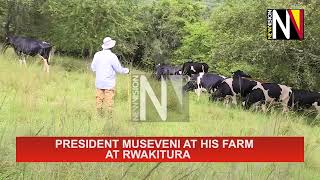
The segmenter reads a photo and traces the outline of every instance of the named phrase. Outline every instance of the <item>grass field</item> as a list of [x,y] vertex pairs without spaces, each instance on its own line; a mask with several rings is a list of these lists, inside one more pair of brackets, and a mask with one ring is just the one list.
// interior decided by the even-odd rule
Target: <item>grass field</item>
[[[245,111],[238,107],[226,108],[219,103],[210,103],[205,95],[197,102],[195,95],[190,95],[190,122],[164,123],[135,123],[130,121],[128,99],[128,86],[129,76],[118,75],[115,111],[113,119],[109,120],[96,116],[95,109],[95,98],[94,77],[87,67],[90,62],[80,61],[72,63],[73,59],[55,56],[50,74],[43,73],[39,61],[29,61],[28,67],[20,67],[15,56],[10,53],[0,56],[0,179],[135,179],[261,179],[320,179],[320,127],[311,122],[309,118],[293,113],[283,114],[277,111],[272,111],[267,114],[259,112]],[[305,136],[305,163],[163,163],[159,164],[155,163],[15,163],[15,136]]]

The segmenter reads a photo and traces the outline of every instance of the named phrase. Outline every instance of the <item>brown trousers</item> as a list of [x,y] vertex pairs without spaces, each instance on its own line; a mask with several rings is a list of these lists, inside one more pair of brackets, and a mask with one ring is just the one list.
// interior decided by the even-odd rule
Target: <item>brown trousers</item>
[[110,112],[112,112],[113,106],[113,101],[115,93],[115,92],[112,88],[111,90],[105,89],[96,89],[96,107],[98,111],[102,111],[103,109],[104,103],[105,103],[107,111]]

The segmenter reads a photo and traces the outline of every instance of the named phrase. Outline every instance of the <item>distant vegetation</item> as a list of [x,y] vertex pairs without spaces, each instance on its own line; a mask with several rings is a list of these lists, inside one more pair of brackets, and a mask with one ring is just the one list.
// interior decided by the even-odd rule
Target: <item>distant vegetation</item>
[[[247,71],[259,80],[281,83],[298,88],[320,91],[320,31],[319,27],[320,17],[320,2],[316,0],[304,0],[297,3],[279,0],[183,0],[160,0],[156,1],[122,0],[89,0],[85,1],[79,0],[1,0],[0,7],[0,33],[4,35],[9,32],[15,34],[28,36],[46,40],[54,44],[58,53],[73,56],[92,57],[95,51],[100,50],[101,40],[106,36],[110,36],[116,39],[119,45],[114,49],[124,63],[133,63],[134,66],[147,69],[151,69],[158,62],[179,64],[190,59],[207,62],[210,66],[210,70],[218,72],[224,75],[230,75],[230,71],[240,69]],[[305,8],[305,39],[301,41],[267,41],[266,36],[266,12],[267,8]]]

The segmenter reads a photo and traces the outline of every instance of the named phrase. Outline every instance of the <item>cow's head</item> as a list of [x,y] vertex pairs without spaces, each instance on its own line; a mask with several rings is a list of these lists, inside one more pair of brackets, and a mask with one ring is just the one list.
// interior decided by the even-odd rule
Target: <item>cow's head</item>
[[159,78],[159,74],[160,74],[162,70],[160,62],[159,64],[155,65],[155,67],[153,75],[154,77]]
[[180,68],[179,70],[175,72],[175,75],[182,75],[182,70]]
[[8,34],[8,35],[5,36],[5,43],[8,44],[12,44],[15,39],[15,36],[13,36]]
[[157,69],[162,65],[160,63],[156,65],[155,68]]
[[183,90],[184,92],[188,92],[194,90],[198,88],[197,82],[193,80],[191,80],[187,82],[187,84],[183,86]]
[[154,75],[157,80],[161,80],[161,76],[163,75],[164,69],[160,66],[158,67],[157,67],[154,73]]
[[239,77],[252,78],[250,75],[240,70],[236,70],[238,71],[233,72],[232,71],[233,77]]
[[3,48],[2,46],[1,52],[4,53],[11,44],[12,40],[13,37],[9,35],[6,35],[4,41]]

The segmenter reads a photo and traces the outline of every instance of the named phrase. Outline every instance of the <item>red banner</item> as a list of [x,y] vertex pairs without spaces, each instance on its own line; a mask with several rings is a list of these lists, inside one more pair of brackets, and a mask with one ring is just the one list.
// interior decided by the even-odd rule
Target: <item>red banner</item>
[[16,137],[16,162],[304,162],[304,137]]

